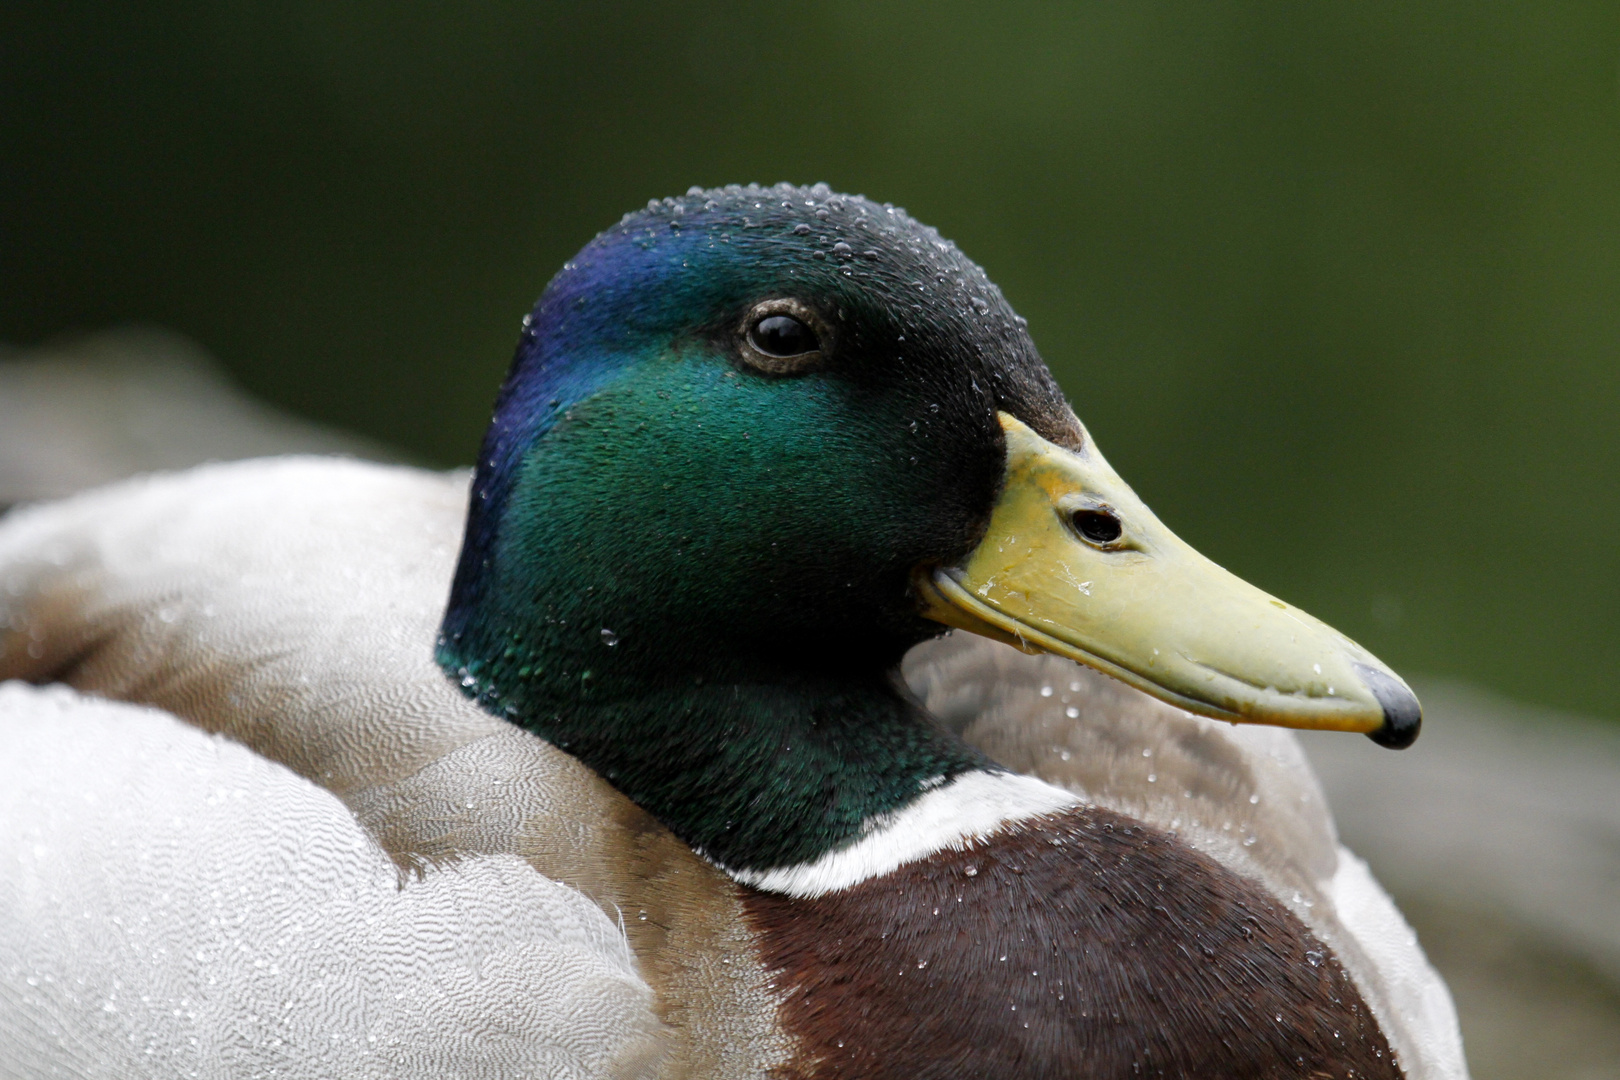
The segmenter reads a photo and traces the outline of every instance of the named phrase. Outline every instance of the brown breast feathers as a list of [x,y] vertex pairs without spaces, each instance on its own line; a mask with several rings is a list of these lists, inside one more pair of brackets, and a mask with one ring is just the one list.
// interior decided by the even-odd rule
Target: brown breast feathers
[[796,1080],[962,1078],[1253,1078],[1401,1078],[1386,1041],[1339,961],[1287,909],[1266,892],[1170,835],[1107,810],[1078,808],[1025,821],[970,851],[945,851],[838,892],[807,900],[749,890],[745,905],[783,999],[781,1022],[804,1050],[788,1074]]

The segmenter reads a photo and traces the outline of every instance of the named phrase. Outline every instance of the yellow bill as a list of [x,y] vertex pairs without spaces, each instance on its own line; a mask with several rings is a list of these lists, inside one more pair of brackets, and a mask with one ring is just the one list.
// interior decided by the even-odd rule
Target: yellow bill
[[1228,721],[1365,733],[1384,746],[1403,748],[1417,738],[1422,707],[1407,685],[1377,658],[1330,626],[1244,582],[1201,555],[1166,528],[1110,467],[1089,439],[1079,453],[1052,444],[1008,413],[1000,413],[1007,449],[1005,482],[984,538],[959,566],[919,570],[917,584],[925,615],[949,625],[1009,642],[1029,652],[1047,651],[1087,664],[1185,710]]

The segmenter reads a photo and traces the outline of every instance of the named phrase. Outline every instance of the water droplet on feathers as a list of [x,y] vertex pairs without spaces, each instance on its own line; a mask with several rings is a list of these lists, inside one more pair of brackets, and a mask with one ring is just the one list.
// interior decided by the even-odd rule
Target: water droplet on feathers
[[614,646],[618,643],[619,639],[618,635],[610,629],[604,627],[600,631],[600,637],[603,643],[608,646]]

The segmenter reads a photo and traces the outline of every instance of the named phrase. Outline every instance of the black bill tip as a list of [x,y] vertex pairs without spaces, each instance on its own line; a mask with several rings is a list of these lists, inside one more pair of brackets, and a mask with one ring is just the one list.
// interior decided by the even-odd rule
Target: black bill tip
[[1390,749],[1405,749],[1414,743],[1420,732],[1422,720],[1421,706],[1415,695],[1403,684],[1385,671],[1357,663],[1352,665],[1382,708],[1384,719],[1383,726],[1367,735],[1375,743]]

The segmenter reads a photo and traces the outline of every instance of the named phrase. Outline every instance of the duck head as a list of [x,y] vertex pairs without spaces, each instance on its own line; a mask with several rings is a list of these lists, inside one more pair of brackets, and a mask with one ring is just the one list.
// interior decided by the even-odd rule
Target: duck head
[[[814,187],[724,188],[653,202],[595,238],[555,276],[528,319],[480,454],[468,527],[439,646],[439,660],[481,703],[573,751],[703,850],[725,847],[750,809],[733,806],[702,827],[672,823],[681,802],[800,757],[822,804],[863,753],[873,760],[870,778],[907,777],[888,795],[865,794],[847,810],[849,820],[915,794],[913,785],[983,764],[973,752],[938,735],[894,687],[891,673],[906,649],[948,625],[1085,662],[1182,708],[1225,720],[1361,732],[1394,747],[1414,739],[1421,715],[1414,695],[1388,668],[1343,635],[1224,571],[1174,536],[1108,466],[1040,358],[1025,324],[981,270],[952,244],[896,208]],[[813,743],[876,739],[882,742],[814,761]],[[745,844],[732,859],[763,864],[806,851],[758,853]]]

